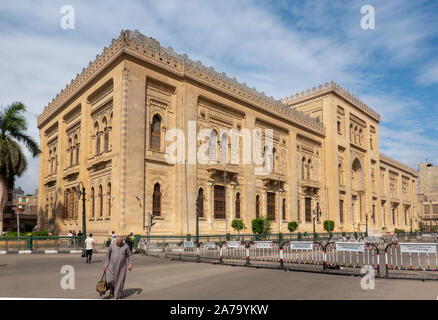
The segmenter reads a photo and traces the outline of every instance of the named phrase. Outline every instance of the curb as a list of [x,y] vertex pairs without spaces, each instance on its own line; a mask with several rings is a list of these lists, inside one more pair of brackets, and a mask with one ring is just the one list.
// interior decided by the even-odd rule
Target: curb
[[45,249],[44,254],[56,254],[59,252],[56,250],[46,250]]
[[20,254],[31,254],[32,253],[31,250],[21,250],[17,252]]
[[4,254],[3,255],[8,253],[6,252],[8,251],[0,251],[0,254]]

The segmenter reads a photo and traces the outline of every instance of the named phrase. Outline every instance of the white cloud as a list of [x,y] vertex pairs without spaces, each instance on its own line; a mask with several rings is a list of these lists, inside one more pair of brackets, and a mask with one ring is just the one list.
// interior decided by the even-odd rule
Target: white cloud
[[417,82],[424,85],[428,85],[437,84],[438,82],[438,61],[435,61],[424,68],[423,67],[422,72],[417,78]]

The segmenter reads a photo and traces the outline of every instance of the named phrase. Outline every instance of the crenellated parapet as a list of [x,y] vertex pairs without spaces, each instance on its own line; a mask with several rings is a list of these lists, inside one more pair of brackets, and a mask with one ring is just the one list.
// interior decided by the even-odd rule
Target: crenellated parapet
[[328,92],[329,91],[334,91],[343,96],[346,100],[355,105],[364,112],[374,118],[378,121],[380,121],[380,114],[374,110],[347,90],[332,80],[330,83],[327,82],[322,85],[317,86],[312,88],[312,90],[308,89],[305,91],[301,91],[301,93],[297,93],[281,100],[282,103],[290,106],[296,104],[313,97],[319,94]]
[[94,76],[101,71],[117,56],[122,52],[127,52],[139,54],[147,61],[160,66],[183,77],[190,77],[224,92],[240,98],[267,110],[283,116],[312,129],[324,135],[324,128],[322,124],[304,113],[293,108],[288,107],[281,102],[271,97],[266,96],[263,92],[259,92],[254,88],[248,87],[246,83],[239,83],[236,78],[230,78],[224,73],[219,73],[212,67],[207,67],[203,65],[201,61],[194,61],[189,58],[187,54],[178,54],[170,47],[166,48],[162,47],[158,41],[142,34],[138,31],[123,30],[117,39],[113,39],[110,46],[104,49],[101,55],[97,55],[95,60],[89,63],[88,67],[83,69],[48,105],[43,111],[38,120],[38,126],[45,122],[54,112],[65,103],[89,81]]

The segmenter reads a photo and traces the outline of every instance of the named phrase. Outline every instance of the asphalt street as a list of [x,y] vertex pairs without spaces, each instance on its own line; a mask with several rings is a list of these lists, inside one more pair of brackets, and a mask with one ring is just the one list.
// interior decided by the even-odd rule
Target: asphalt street
[[[240,299],[355,299],[363,300],[372,299],[425,299],[438,300],[438,281],[375,279],[375,289],[364,290],[361,286],[361,277],[323,274],[230,266],[204,263],[173,261],[168,258],[148,257],[138,253],[134,257],[134,269],[127,274],[124,295],[126,299],[209,299],[213,300]],[[95,289],[96,285],[102,274],[104,254],[94,254],[92,264],[86,264],[84,259],[78,255],[66,254],[49,255],[39,254],[25,255],[9,254],[0,256],[0,297],[35,298],[101,299]],[[66,265],[72,266],[75,274],[74,289],[65,290],[61,288],[61,280],[66,274],[61,273],[61,268]]]

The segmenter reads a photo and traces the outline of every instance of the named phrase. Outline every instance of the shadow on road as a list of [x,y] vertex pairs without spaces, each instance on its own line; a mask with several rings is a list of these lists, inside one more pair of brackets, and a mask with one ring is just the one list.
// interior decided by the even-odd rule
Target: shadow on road
[[126,298],[134,294],[136,294],[137,295],[142,293],[144,291],[140,288],[130,288],[132,289],[127,289],[123,291],[123,298]]

